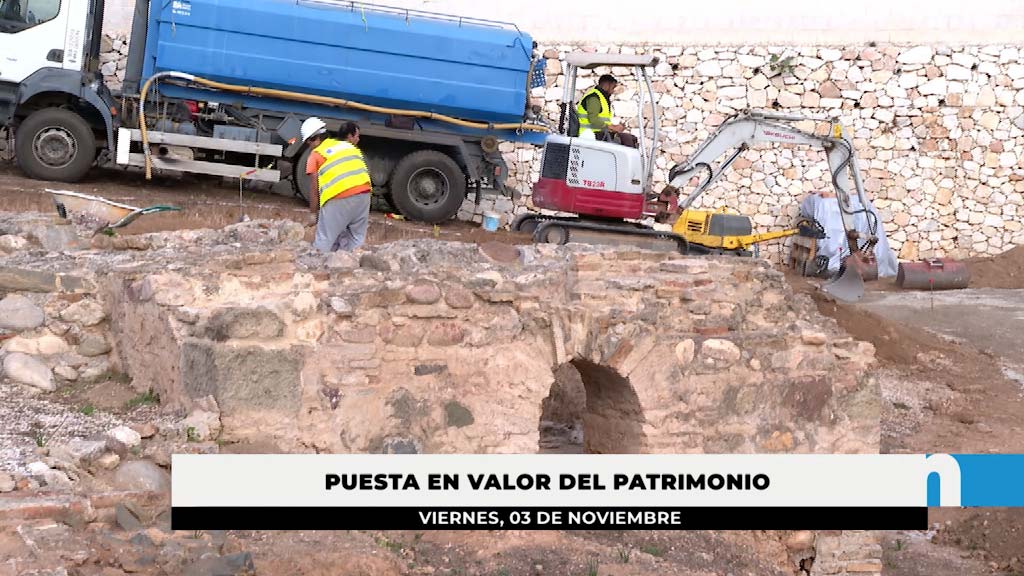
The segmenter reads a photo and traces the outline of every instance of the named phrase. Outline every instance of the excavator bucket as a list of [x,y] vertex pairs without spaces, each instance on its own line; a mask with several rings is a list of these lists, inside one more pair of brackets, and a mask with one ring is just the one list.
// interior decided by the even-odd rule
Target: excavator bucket
[[865,293],[864,279],[863,275],[867,266],[856,253],[846,259],[837,276],[823,283],[822,290],[840,301],[853,302],[858,301]]

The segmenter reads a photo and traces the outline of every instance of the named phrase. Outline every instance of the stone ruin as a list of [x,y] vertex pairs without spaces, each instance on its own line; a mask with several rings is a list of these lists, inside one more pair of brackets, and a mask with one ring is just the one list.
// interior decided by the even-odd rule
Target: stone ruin
[[[349,453],[878,453],[880,394],[872,371],[873,347],[847,337],[817,313],[809,298],[791,293],[782,275],[763,262],[728,257],[706,258],[612,247],[475,245],[426,240],[390,243],[351,254],[318,255],[302,239],[302,226],[289,222],[255,221],[212,230],[151,234],[126,238],[94,237],[91,249],[53,252],[23,246],[0,265],[0,290],[8,294],[1,304],[32,310],[33,322],[16,327],[4,346],[7,378],[46,391],[75,379],[125,374],[136,391],[158,393],[163,411],[190,416],[189,439],[201,442],[191,450],[217,451],[218,444],[253,444],[265,451]],[[797,574],[880,573],[881,552],[876,535],[857,531],[792,534],[787,542]],[[7,369],[13,357],[33,365],[29,378]],[[166,452],[156,463],[168,465]]]

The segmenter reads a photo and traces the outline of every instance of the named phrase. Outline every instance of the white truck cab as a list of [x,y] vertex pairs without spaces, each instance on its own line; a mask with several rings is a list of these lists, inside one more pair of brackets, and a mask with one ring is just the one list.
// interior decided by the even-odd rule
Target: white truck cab
[[15,131],[17,162],[24,171],[34,178],[46,180],[73,181],[82,177],[94,163],[99,145],[114,141],[114,103],[98,72],[98,59],[103,0],[0,0],[0,125]]

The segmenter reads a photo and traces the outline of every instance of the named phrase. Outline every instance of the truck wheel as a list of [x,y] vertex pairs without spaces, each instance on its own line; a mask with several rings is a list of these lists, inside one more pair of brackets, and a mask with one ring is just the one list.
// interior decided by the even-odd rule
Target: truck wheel
[[93,165],[97,153],[95,137],[90,126],[78,115],[65,109],[49,108],[33,112],[19,127],[16,134],[16,157],[19,167],[32,178],[42,180],[73,182],[80,180]]
[[397,165],[391,177],[390,190],[393,204],[403,215],[412,220],[430,223],[439,223],[450,219],[457,214],[465,199],[466,185],[466,177],[459,166],[448,156],[443,153],[432,150],[421,150],[405,156]]
[[310,146],[306,145],[293,163],[292,178],[293,192],[297,198],[299,198],[308,204],[310,192],[310,177],[306,172],[306,166],[311,150]]

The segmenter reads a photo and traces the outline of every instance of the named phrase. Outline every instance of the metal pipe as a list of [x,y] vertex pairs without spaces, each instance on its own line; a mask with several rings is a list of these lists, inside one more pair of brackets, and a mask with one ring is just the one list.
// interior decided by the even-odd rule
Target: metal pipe
[[951,259],[937,259],[915,262],[906,262],[898,264],[897,285],[903,289],[936,290],[963,289],[968,287],[971,275],[969,267],[963,262]]
[[653,87],[649,76],[645,67],[643,73],[648,92],[651,98],[652,108],[652,137],[650,159],[650,164],[647,171],[645,187],[650,185],[653,175],[653,170],[654,158],[656,153],[659,140],[659,132],[660,126],[657,105],[654,99]]
[[650,157],[646,157],[645,138],[644,114],[645,94],[641,82],[643,76],[642,69],[639,65],[634,68],[634,75],[637,81],[637,91],[638,109],[636,118],[639,131],[638,147],[641,154],[642,166],[645,178],[643,182],[644,192],[648,191],[646,187],[647,183],[646,179],[647,169],[651,161]]

